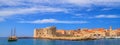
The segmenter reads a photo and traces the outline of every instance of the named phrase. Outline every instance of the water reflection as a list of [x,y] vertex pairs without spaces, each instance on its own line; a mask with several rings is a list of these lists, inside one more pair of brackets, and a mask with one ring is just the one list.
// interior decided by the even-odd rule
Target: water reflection
[[73,41],[59,40],[54,40],[40,39],[20,39],[16,42],[8,42],[6,38],[5,39],[3,38],[1,39],[0,37],[0,45],[120,45],[120,42],[119,44],[120,39],[105,39],[95,40],[81,41]]
[[34,45],[116,45],[120,44],[118,41],[120,41],[120,38],[119,40],[117,39],[107,39],[95,40],[81,41],[72,41],[58,40],[53,40],[39,39],[34,39]]
[[116,45],[120,44],[118,41],[120,41],[120,39],[103,39],[99,40],[94,40],[94,45]]
[[53,40],[43,39],[34,39],[34,45],[55,45],[55,42],[57,41]]
[[17,45],[16,42],[10,42],[7,44],[12,45]]

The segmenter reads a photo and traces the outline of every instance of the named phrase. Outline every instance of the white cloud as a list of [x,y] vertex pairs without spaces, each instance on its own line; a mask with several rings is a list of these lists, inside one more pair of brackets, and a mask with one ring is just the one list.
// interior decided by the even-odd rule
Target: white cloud
[[80,15],[76,14],[78,15],[74,15],[76,16],[72,18],[89,18],[87,19],[91,18],[89,19],[94,18],[120,18],[120,16],[118,15],[107,15],[103,14],[99,15],[91,16]]
[[76,5],[83,6],[91,7],[92,5],[101,6],[107,6],[112,7],[110,6],[114,7],[115,5],[115,7],[120,5],[120,0],[67,0],[68,3],[71,3]]
[[87,12],[94,10],[91,8],[90,8],[85,11],[89,11]]
[[44,20],[40,20],[28,21],[20,21],[20,23],[34,23],[38,24],[49,23],[65,23],[70,24],[74,24],[79,23],[77,24],[85,23],[89,23],[86,21],[62,21],[54,19],[42,19]]
[[75,16],[80,16],[80,17],[84,15],[82,14],[75,14]]
[[[0,5],[4,5],[15,6],[24,5],[29,6],[27,5],[32,6],[36,6],[34,5],[38,6],[42,3],[50,5],[64,4],[75,4],[76,5],[89,7],[94,5],[95,6],[104,6],[115,7],[120,5],[120,0],[53,0],[55,1],[51,0],[0,0]],[[26,3],[27,3],[27,4],[26,5]]]
[[104,11],[113,10],[111,9],[113,8],[104,8],[100,10]]
[[14,9],[10,9],[0,10],[0,16],[9,16],[17,14],[26,14],[30,13],[43,12],[41,13],[46,12],[67,12],[67,10],[59,8],[55,8],[47,7],[34,7],[30,8],[24,8]]
[[23,3],[18,2],[20,1],[14,0],[0,0],[0,6],[6,5],[13,6],[21,5]]
[[[8,8],[0,10],[0,18],[1,16],[4,20],[6,17],[17,15],[22,15],[26,14],[39,13],[51,13],[60,12],[67,13],[69,12],[65,9],[59,8],[50,7],[44,6],[39,6],[41,7],[37,7],[23,8],[13,8],[15,9],[11,8]],[[2,20],[2,19],[1,18],[1,20]]]
[[89,0],[67,0],[67,2],[73,4],[81,6],[91,6],[89,5],[93,2]]
[[[104,6],[115,7],[119,7],[120,3],[120,0],[53,0],[55,1],[51,0],[0,0],[0,7],[4,6],[9,6],[7,7],[8,8],[4,7],[4,9],[0,8],[0,18],[1,16],[4,20],[4,17],[9,16],[11,16],[19,14],[26,14],[35,13],[42,12],[40,13],[51,12],[61,12],[68,13],[69,11],[69,9],[71,10],[70,11],[74,11],[74,9],[73,8],[69,8],[70,7],[73,7],[71,5],[77,6],[76,5],[79,7],[91,7],[94,5],[95,6]],[[85,11],[91,11],[91,8],[87,10]],[[105,10],[110,10],[108,9],[102,9]],[[72,4],[70,5],[68,6],[68,4]]]
[[86,17],[82,14],[73,14],[75,15],[71,18],[84,18]]
[[120,16],[116,15],[98,15],[93,18],[120,18]]
[[[17,14],[24,14],[33,13],[42,12],[40,13],[49,12],[61,12],[68,13],[68,12],[65,8],[61,8],[48,6],[44,6],[40,3],[49,4],[50,2],[53,3],[51,2],[56,2],[57,0],[56,1],[44,0],[0,0],[0,5],[1,7],[4,6],[9,6],[7,8],[5,7],[6,8],[1,8],[0,10],[0,16],[9,16]],[[53,5],[55,5],[54,3]],[[22,5],[22,9],[21,7]],[[59,1],[60,3],[60,0]],[[10,6],[12,7],[9,7]],[[20,6],[20,7],[19,8],[19,6]],[[28,9],[28,7],[29,7],[29,8]]]
[[[64,8],[64,4],[73,4],[81,6],[85,7],[83,6],[91,7],[92,5],[96,5],[97,6],[98,5],[111,6],[109,7],[113,6],[111,7],[118,6],[120,5],[120,0],[53,0],[55,1],[49,0],[0,0],[0,6],[6,6],[4,5],[11,6],[17,6],[15,7],[23,5],[25,5],[22,7],[27,6],[31,8],[16,8],[18,9],[14,8],[15,9],[10,8],[5,10],[0,10],[0,15],[1,13],[0,17],[2,15],[3,16],[4,14],[4,16],[8,15],[19,14],[29,13],[42,12],[65,12],[65,13],[69,12],[65,7],[64,9],[62,8],[50,7],[49,5],[53,5],[62,4],[61,7],[63,5]],[[49,4],[48,5],[48,7],[40,7],[42,6],[41,3],[45,4]],[[91,11],[91,9],[86,10],[89,11]],[[107,9],[102,9],[105,10],[109,10]]]

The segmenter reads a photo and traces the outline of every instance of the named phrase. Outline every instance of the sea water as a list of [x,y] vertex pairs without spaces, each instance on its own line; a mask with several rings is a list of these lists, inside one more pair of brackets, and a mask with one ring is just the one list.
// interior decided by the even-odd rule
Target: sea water
[[55,40],[41,39],[31,39],[33,38],[29,39],[18,39],[17,41],[13,42],[8,42],[8,39],[6,38],[0,38],[0,45],[120,45],[120,39],[106,39],[94,40],[80,41],[75,41],[61,40]]

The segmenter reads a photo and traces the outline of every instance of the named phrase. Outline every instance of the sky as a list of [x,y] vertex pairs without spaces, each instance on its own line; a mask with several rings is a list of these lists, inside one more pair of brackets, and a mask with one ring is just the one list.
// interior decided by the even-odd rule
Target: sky
[[10,36],[10,33],[11,29],[15,28],[16,30],[16,35],[19,36],[33,36],[33,32],[35,28],[43,28],[51,26],[56,26],[57,29],[72,30],[74,30],[80,28],[86,28],[90,29],[97,28],[102,28],[109,29],[109,26],[112,26],[114,30],[115,29],[120,28],[120,0],[0,0],[0,37],[6,37]]

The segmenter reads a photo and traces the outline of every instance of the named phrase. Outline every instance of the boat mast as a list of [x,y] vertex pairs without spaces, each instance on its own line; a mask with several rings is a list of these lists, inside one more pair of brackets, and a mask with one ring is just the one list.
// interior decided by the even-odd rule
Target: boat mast
[[13,35],[12,30],[11,28],[11,37]]
[[16,31],[14,27],[13,31],[14,29],[13,36],[17,35],[16,34]]

